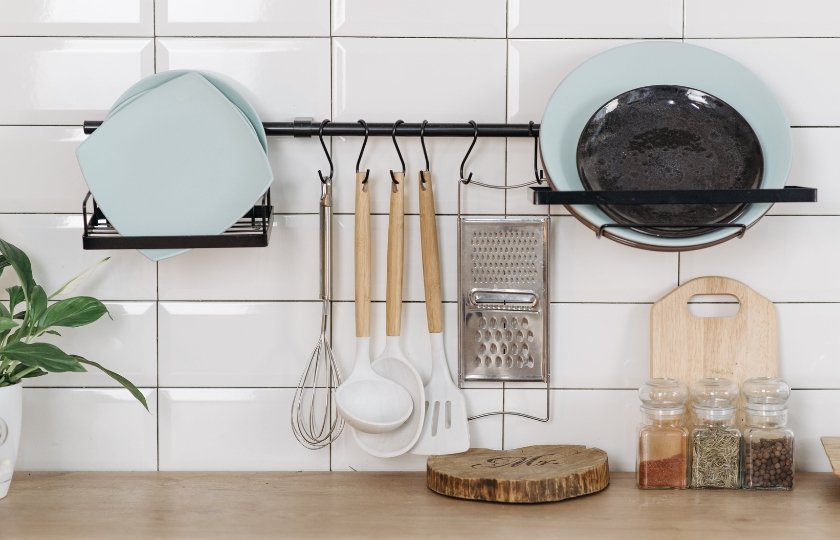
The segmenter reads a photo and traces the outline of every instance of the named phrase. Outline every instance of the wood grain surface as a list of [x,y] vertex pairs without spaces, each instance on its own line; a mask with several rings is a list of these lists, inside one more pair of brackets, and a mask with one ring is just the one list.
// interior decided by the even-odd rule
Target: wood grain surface
[[538,445],[505,451],[475,448],[461,454],[430,456],[427,462],[427,485],[431,490],[441,494],[457,498],[512,503],[538,503],[558,501],[598,492],[606,488],[609,483],[609,471],[607,455],[603,450],[577,445]]
[[[740,386],[745,378],[760,376],[775,376],[779,374],[777,317],[774,304],[739,281],[722,277],[702,277],[687,282],[655,303],[651,309],[650,329],[651,335],[650,376],[655,377],[673,377],[688,385],[704,377],[717,376],[732,379]],[[740,301],[739,311],[732,317],[699,317],[689,312],[689,301],[695,295],[732,295]]]
[[363,181],[367,176],[364,171],[356,173],[354,246],[355,250],[355,321],[357,337],[370,337],[370,299],[371,275],[370,213],[369,184]]
[[424,284],[428,329],[430,333],[441,333],[443,328],[439,249],[432,176],[430,171],[421,171],[419,186],[420,214],[421,243]]
[[840,437],[822,437],[821,440],[833,471],[836,476],[840,477]]
[[799,473],[793,492],[762,492],[738,490],[645,491],[636,489],[632,473],[612,473],[610,486],[600,493],[555,504],[529,505],[506,505],[444,497],[426,489],[424,473],[320,473],[314,472],[292,473],[103,473],[77,472],[71,473],[16,473],[8,497],[0,501],[0,536],[3,540],[32,539],[150,539],[154,538],[221,539],[273,538],[314,539],[354,538],[365,539],[457,538],[476,539],[590,539],[657,540],[727,538],[743,540],[836,539],[840,524],[840,481],[829,473]]
[[404,252],[404,173],[397,171],[391,171],[392,178],[389,211],[389,222],[387,244],[386,299],[386,336],[399,336],[401,331],[401,322]]

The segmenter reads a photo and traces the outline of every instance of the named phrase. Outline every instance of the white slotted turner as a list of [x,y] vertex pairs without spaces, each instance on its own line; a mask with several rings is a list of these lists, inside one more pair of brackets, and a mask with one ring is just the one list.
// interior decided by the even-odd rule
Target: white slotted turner
[[411,453],[425,455],[440,455],[464,452],[470,448],[468,419],[464,394],[452,380],[444,349],[439,252],[431,172],[421,170],[419,186],[421,245],[426,307],[432,359],[432,372],[429,382],[424,386],[426,411],[421,437]]

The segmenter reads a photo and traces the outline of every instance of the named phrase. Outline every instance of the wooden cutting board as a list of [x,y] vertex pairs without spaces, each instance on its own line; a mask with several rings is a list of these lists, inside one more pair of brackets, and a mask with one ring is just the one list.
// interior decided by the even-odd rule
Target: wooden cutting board
[[[723,277],[701,277],[687,282],[658,301],[652,306],[650,324],[651,342],[650,375],[654,377],[673,377],[688,385],[704,377],[717,376],[732,379],[740,386],[744,379],[759,376],[777,376],[779,372],[777,320],[774,304],[741,282]],[[698,317],[689,312],[689,300],[696,295],[732,295],[740,304],[737,314],[729,317]]]
[[609,483],[609,469],[607,455],[603,450],[577,445],[539,445],[504,451],[476,448],[463,453],[429,457],[427,463],[427,485],[431,490],[444,495],[458,498],[513,503],[536,503],[558,501],[602,491]]
[[840,437],[822,437],[821,440],[823,446],[831,465],[833,472],[836,476],[840,477]]

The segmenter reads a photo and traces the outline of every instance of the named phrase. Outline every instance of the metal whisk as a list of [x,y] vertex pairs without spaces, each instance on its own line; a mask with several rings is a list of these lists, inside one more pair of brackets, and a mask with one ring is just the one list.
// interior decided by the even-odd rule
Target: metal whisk
[[331,230],[332,210],[331,206],[332,186],[331,182],[332,164],[330,159],[331,171],[328,177],[321,175],[322,187],[319,213],[320,217],[320,249],[321,275],[320,298],[322,302],[322,312],[320,336],[297,386],[291,410],[291,417],[293,433],[300,444],[309,449],[318,449],[327,446],[340,435],[344,427],[344,421],[333,409],[335,387],[341,384],[341,377],[327,335],[331,301]]

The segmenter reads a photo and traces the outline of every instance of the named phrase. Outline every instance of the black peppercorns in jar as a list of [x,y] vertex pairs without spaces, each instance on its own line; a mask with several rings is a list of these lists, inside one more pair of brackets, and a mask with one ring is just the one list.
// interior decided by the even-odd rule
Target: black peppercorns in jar
[[790,393],[790,386],[779,378],[762,377],[750,379],[744,382],[742,389],[745,398],[746,412],[746,427],[744,431],[744,444],[743,487],[747,489],[767,489],[788,490],[793,488],[795,471],[794,460],[794,434],[787,426],[787,403]]

